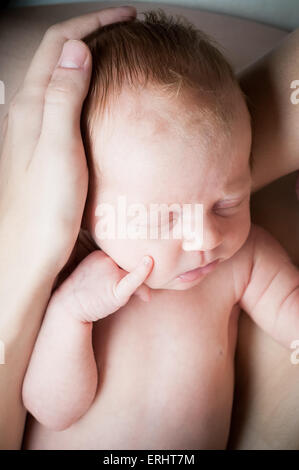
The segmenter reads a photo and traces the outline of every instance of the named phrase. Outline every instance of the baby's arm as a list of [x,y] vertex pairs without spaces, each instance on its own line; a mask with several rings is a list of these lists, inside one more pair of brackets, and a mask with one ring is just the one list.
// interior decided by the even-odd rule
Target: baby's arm
[[54,293],[49,303],[30,361],[23,384],[22,394],[23,402],[28,411],[40,422],[47,427],[57,431],[63,430],[75,422],[88,410],[95,396],[97,385],[97,369],[92,346],[92,322],[111,314],[127,303],[131,295],[135,293],[144,300],[149,300],[149,288],[142,284],[149,274],[152,267],[152,259],[147,265],[142,262],[131,273],[121,270],[110,257],[100,251],[94,251],[81,262],[74,271],[59,287]]
[[263,330],[285,347],[290,348],[292,341],[299,339],[299,271],[292,263],[288,255],[276,239],[272,237],[269,233],[260,227],[253,225],[253,232],[252,266],[250,278],[244,290],[240,301],[240,305]]

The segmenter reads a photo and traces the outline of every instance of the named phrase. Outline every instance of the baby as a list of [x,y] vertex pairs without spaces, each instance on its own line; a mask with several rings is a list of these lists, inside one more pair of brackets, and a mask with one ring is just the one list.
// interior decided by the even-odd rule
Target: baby
[[[85,39],[93,54],[93,74],[82,116],[82,128],[90,173],[89,190],[83,223],[92,244],[85,257],[52,294],[23,383],[23,403],[30,413],[23,448],[32,449],[221,449],[226,447],[229,432],[234,390],[234,359],[240,308],[244,309],[262,329],[287,348],[299,337],[299,272],[278,242],[264,230],[250,223],[251,159],[251,125],[246,103],[230,65],[209,38],[182,18],[173,19],[159,10],[145,13],[145,19],[106,26]],[[170,208],[165,217],[155,220],[131,216],[130,228],[135,237],[104,237],[108,222],[99,208],[111,206],[119,217],[119,201],[124,196],[128,205],[138,204],[148,209],[153,204],[164,204]],[[203,232],[193,229],[195,218],[193,213],[185,219],[177,208],[185,205],[202,207]],[[179,223],[183,229],[178,237],[171,237]],[[161,236],[166,224],[170,237]],[[141,261],[146,254],[149,258],[149,265]],[[158,229],[159,237],[147,236]]]

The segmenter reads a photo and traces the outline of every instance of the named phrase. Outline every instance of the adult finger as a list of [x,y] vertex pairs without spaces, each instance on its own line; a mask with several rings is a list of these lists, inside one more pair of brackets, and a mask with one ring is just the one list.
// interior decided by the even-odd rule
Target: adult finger
[[44,144],[54,152],[59,152],[66,155],[75,152],[80,146],[81,137],[80,130],[80,111],[88,89],[91,70],[91,55],[88,48],[82,41],[74,40],[68,40],[64,45],[62,53],[58,65],[53,74],[45,93],[41,135],[40,136],[41,145]]
[[41,131],[41,125],[43,114],[44,95],[61,54],[64,43],[70,39],[81,39],[96,29],[107,24],[131,19],[136,16],[136,9],[133,7],[116,7],[94,12],[71,19],[54,25],[49,28],[45,34],[32,60],[24,79],[23,83],[11,103],[10,112],[14,122],[17,120],[20,124],[18,127],[14,126],[14,139],[19,142],[26,142],[26,152],[31,155]]
[[123,7],[114,7],[79,16],[54,25],[49,28],[44,36],[42,41],[33,58],[24,80],[24,88],[29,87],[36,86],[44,88],[46,87],[57,63],[62,50],[63,44],[69,39],[81,39],[98,28],[111,23],[127,20],[136,16],[136,9],[131,6],[125,6]]

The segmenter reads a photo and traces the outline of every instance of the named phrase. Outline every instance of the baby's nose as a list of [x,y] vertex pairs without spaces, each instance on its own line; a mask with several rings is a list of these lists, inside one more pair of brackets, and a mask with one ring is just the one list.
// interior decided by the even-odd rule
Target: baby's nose
[[222,242],[222,235],[217,225],[217,222],[211,217],[204,217],[202,221],[202,228],[193,231],[189,230],[184,231],[182,247],[185,251],[201,250],[202,251],[211,251],[217,248]]

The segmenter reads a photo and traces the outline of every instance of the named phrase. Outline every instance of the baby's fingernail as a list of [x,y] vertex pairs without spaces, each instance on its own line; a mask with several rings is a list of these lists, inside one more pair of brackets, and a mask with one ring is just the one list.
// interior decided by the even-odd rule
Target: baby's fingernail
[[152,260],[149,256],[145,256],[143,259],[143,264],[145,264],[147,266],[151,264]]
[[150,300],[150,294],[148,293],[143,293],[142,296],[142,300],[146,302],[149,302]]

